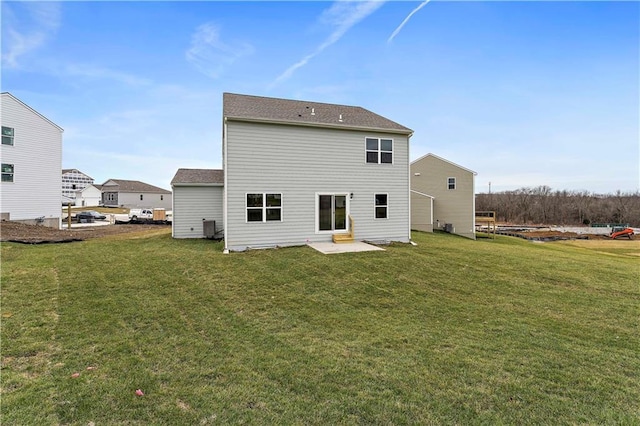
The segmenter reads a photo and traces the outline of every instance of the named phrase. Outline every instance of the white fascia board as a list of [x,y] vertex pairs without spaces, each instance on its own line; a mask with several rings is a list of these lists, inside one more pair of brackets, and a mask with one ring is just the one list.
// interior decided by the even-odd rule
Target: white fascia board
[[276,120],[253,118],[225,117],[225,121],[234,121],[255,123],[288,125],[304,127],[327,128],[341,130],[352,130],[396,134],[405,135],[410,138],[413,134],[413,132],[408,132],[403,130],[395,129],[381,128],[362,126],[341,126],[324,123],[318,123],[298,122],[282,120]]

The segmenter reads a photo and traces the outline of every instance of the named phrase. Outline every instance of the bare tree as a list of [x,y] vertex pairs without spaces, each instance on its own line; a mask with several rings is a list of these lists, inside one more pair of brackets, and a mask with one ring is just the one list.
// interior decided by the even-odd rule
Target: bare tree
[[528,223],[586,225],[594,223],[627,223],[633,226],[640,226],[640,190],[629,194],[618,190],[613,194],[594,194],[587,191],[554,191],[549,187],[545,185],[534,188],[522,188],[512,191],[507,191],[489,194],[476,194],[476,210],[495,210],[498,220],[513,223],[530,224]]

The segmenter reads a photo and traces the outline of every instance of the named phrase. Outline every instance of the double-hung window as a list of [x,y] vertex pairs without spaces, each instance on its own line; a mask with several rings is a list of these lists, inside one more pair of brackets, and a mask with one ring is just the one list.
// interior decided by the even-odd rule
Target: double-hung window
[[393,164],[393,139],[375,138],[366,137],[366,162],[376,164]]
[[8,164],[2,163],[1,166],[1,181],[4,182],[14,182],[14,165],[12,164]]
[[456,178],[454,177],[449,177],[447,180],[447,186],[448,190],[455,190],[456,188]]
[[282,194],[276,193],[250,193],[246,195],[246,212],[247,222],[257,222],[278,221],[282,221]]
[[14,145],[14,128],[2,126],[2,145]]
[[388,219],[388,194],[375,194],[375,219]]

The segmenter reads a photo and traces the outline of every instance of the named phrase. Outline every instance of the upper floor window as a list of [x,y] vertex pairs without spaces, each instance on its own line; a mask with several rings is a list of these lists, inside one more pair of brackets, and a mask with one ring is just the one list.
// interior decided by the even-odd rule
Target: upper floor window
[[160,195],[160,200],[163,201],[164,200],[163,195]]
[[143,194],[140,194],[140,201],[143,201]]
[[447,181],[447,186],[449,190],[455,190],[456,188],[456,178],[454,177],[449,177]]
[[282,221],[282,194],[256,193],[246,194],[247,222],[255,222],[278,221]]
[[375,194],[375,219],[384,219],[388,218],[388,194]]
[[14,145],[14,128],[2,126],[2,144],[5,145]]
[[1,181],[4,182],[13,182],[14,180],[14,165],[12,164],[8,164],[2,163],[1,166]]
[[375,138],[366,138],[366,162],[376,164],[393,164],[393,139]]

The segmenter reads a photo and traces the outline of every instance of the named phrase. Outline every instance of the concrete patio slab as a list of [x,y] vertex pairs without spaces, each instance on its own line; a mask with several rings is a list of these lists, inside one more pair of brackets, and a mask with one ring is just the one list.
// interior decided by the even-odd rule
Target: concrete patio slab
[[307,245],[324,254],[330,254],[345,253],[354,252],[377,251],[384,251],[384,249],[379,247],[375,246],[362,242],[356,242],[350,243],[344,243],[338,244],[331,242],[326,242],[310,243]]

